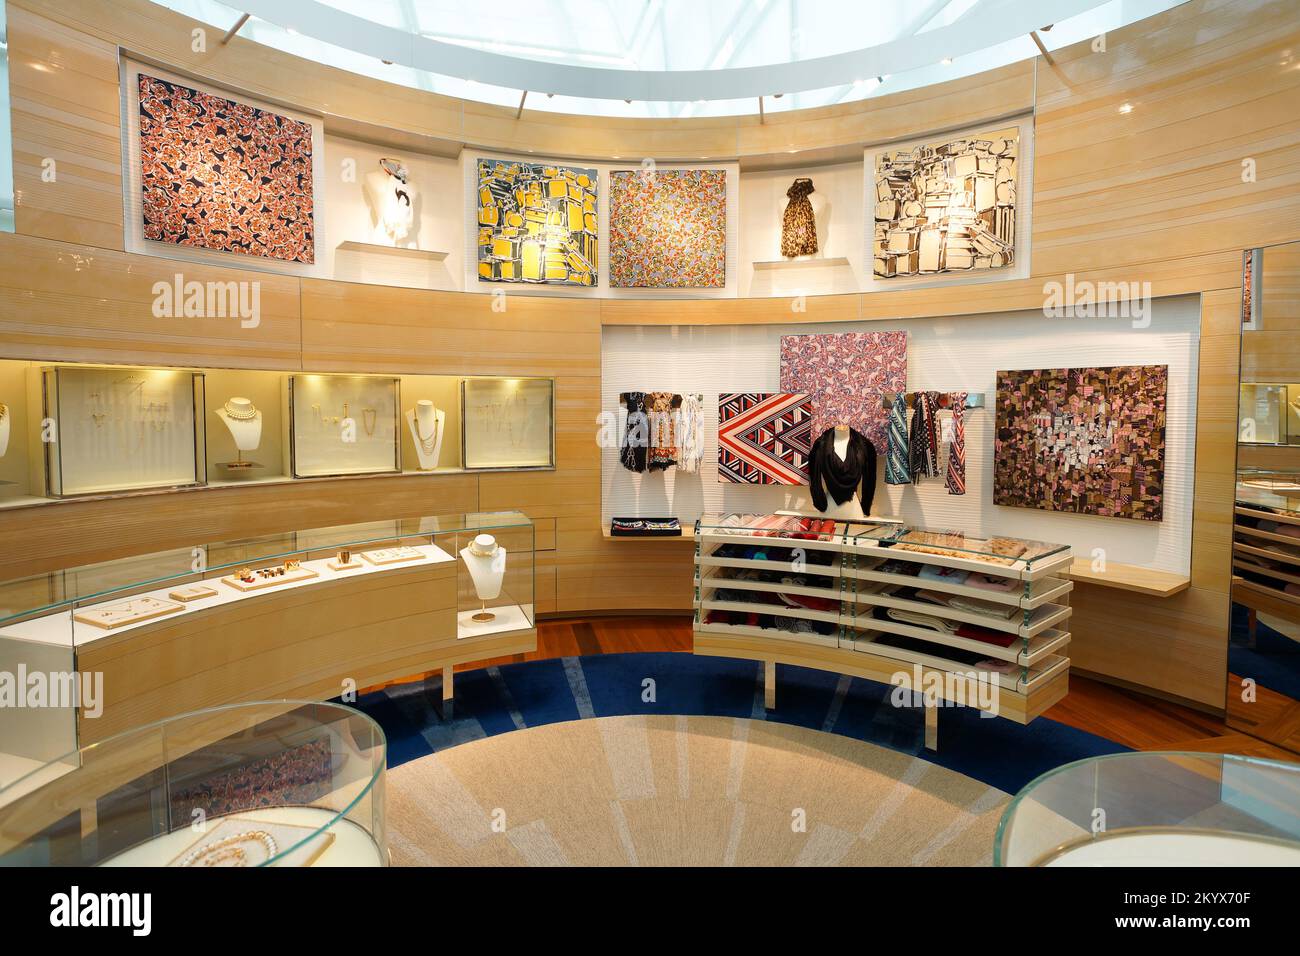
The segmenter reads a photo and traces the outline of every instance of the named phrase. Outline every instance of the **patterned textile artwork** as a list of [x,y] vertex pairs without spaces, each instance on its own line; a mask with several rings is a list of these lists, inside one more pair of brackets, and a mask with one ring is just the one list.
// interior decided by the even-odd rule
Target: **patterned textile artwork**
[[1011,128],[973,138],[922,145],[909,150],[887,151],[877,156],[875,174],[874,275],[881,278],[996,269],[1014,264],[1015,244],[1018,129]]
[[144,239],[309,264],[314,262],[312,125],[143,74],[139,75],[139,111]]
[[477,160],[479,281],[595,286],[598,277],[597,169],[484,159]]
[[724,288],[726,283],[727,171],[722,169],[658,169],[650,170],[616,170],[610,173],[610,246],[611,286],[617,288]]
[[809,393],[816,409],[811,433],[813,442],[826,430],[838,424],[848,424],[868,438],[881,456],[886,455],[887,413],[883,406],[883,392],[906,392],[906,332],[862,332],[782,336],[780,348],[780,385],[785,391]]
[[1167,366],[1121,366],[1104,368],[1004,371],[997,372],[994,504],[1156,521],[1162,520]]
[[719,396],[718,468],[720,481],[753,484],[778,484],[795,485],[808,483],[808,462],[811,451],[812,402],[807,394],[767,393],[727,393]]

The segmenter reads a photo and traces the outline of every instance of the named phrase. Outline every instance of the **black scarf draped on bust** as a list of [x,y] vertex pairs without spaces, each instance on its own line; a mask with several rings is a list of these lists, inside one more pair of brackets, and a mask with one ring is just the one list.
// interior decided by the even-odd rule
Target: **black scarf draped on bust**
[[871,442],[859,432],[850,427],[848,446],[843,460],[835,452],[835,428],[824,431],[812,447],[809,476],[812,501],[818,511],[825,511],[827,507],[827,489],[837,504],[845,504],[861,486],[860,499],[863,514],[870,514],[876,481],[876,451]]

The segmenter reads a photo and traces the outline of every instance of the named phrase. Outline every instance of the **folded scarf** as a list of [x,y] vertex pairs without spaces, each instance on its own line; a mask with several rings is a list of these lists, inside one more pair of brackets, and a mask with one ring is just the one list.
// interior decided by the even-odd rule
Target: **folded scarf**
[[887,616],[896,621],[933,630],[945,634],[952,634],[958,631],[959,623],[920,613],[897,608],[888,608]]
[[924,391],[915,394],[909,441],[909,453],[911,478],[914,481],[921,477],[936,477],[938,473],[938,448],[936,424],[937,392]]

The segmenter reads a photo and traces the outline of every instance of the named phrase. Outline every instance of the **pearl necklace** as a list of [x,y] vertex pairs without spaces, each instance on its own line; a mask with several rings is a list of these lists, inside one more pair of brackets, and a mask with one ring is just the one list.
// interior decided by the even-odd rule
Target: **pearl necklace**
[[258,412],[255,406],[250,403],[247,410],[240,410],[233,407],[228,399],[223,406],[223,410],[229,418],[242,421],[251,420],[257,416]]
[[253,842],[261,843],[266,850],[268,861],[277,854],[278,845],[273,836],[265,830],[252,830],[240,833],[194,850],[181,859],[180,866],[189,867],[196,865],[201,861],[203,866],[214,866],[227,860],[234,860],[236,867],[247,866],[247,852],[238,845]]

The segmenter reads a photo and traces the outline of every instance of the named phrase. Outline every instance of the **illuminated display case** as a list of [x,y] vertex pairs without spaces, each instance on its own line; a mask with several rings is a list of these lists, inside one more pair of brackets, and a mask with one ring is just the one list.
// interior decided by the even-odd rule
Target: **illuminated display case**
[[41,374],[43,421],[38,423],[45,454],[47,491],[53,497],[69,497],[146,489],[189,486],[207,483],[203,416],[196,411],[204,407],[204,375],[180,370],[61,366],[44,369]]
[[399,436],[400,383],[396,377],[306,374],[288,376],[291,473],[295,478],[393,473],[401,471]]
[[550,468],[554,466],[554,380],[547,378],[467,378],[462,381],[462,416],[464,424],[464,468],[469,469],[505,469]]

